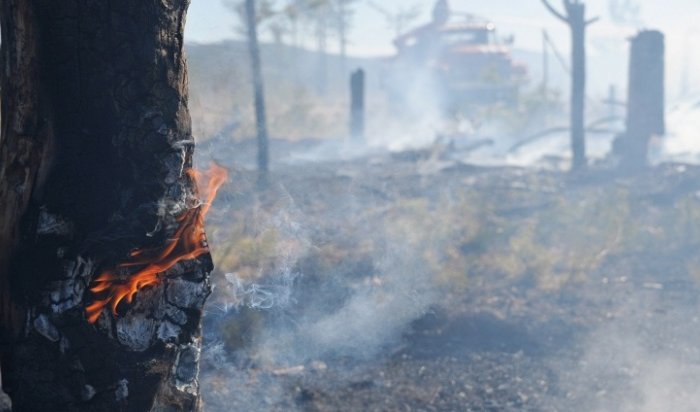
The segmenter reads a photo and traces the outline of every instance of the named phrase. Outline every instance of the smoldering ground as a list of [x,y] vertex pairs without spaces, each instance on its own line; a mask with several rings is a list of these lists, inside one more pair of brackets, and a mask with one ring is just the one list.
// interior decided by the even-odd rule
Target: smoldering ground
[[580,411],[637,410],[695,410],[694,384],[700,379],[695,365],[697,268],[700,174],[696,166],[665,163],[679,158],[678,141],[688,142],[687,134],[672,135],[657,152],[656,166],[636,176],[618,175],[602,161],[611,147],[612,135],[592,135],[588,141],[595,168],[581,177],[559,172],[567,166],[565,132],[517,146],[524,136],[509,137],[505,125],[484,125],[480,131],[494,142],[472,149],[458,138],[436,139],[438,125],[428,115],[419,125],[384,123],[383,133],[369,131],[365,142],[272,139],[271,187],[258,191],[252,163],[257,149],[252,141],[235,142],[223,135],[198,145],[200,162],[212,158],[234,169],[231,185],[225,188],[210,220],[209,232],[217,266],[216,287],[205,318],[205,349],[201,375],[206,410],[313,411],[416,410]]
[[[399,344],[401,334],[410,322],[424,314],[435,301],[437,295],[424,263],[418,257],[420,252],[400,238],[393,236],[381,225],[370,227],[366,222],[356,229],[365,233],[362,242],[375,244],[377,248],[368,248],[363,262],[341,262],[329,265],[318,260],[332,257],[323,255],[324,241],[319,242],[319,237],[339,235],[319,233],[316,223],[300,212],[292,195],[280,184],[267,195],[275,200],[258,208],[252,218],[250,235],[254,242],[268,236],[274,237],[265,253],[270,258],[252,273],[227,273],[219,284],[209,314],[209,361],[218,371],[211,375],[249,376],[251,369],[260,368],[269,373],[326,368],[326,363],[342,359],[365,363],[382,351]],[[366,205],[348,194],[334,200],[332,214],[360,214]],[[264,397],[246,395],[231,387],[233,397],[247,399],[249,410],[265,410]],[[245,341],[232,348],[224,342],[230,324],[234,325],[234,333],[246,334]],[[268,393],[269,389],[263,386],[257,390]]]
[[655,289],[640,290],[622,299],[618,307],[606,315],[608,319],[599,327],[584,337],[580,345],[580,356],[553,366],[560,371],[563,400],[555,400],[553,405],[560,405],[561,410],[588,411],[641,411],[646,412],[668,410],[689,412],[698,410],[697,384],[700,379],[700,352],[696,343],[699,339],[696,288],[689,290],[671,290]]
[[[444,119],[440,99],[425,81],[405,82],[400,99],[405,113],[398,116],[382,98],[368,102],[368,126],[364,141],[345,140],[347,104],[344,98],[308,95],[298,83],[271,101],[273,126],[271,186],[259,191],[254,171],[255,142],[232,139],[251,134],[251,116],[240,107],[227,107],[209,130],[215,137],[198,146],[200,161],[210,157],[237,170],[210,220],[209,234],[218,269],[204,327],[206,338],[201,377],[207,410],[304,411],[611,411],[695,410],[698,376],[696,299],[699,260],[694,255],[700,243],[700,169],[668,162],[695,159],[694,130],[681,120],[671,122],[669,138],[651,149],[654,166],[636,176],[616,174],[608,157],[614,136],[624,126],[620,120],[608,124],[610,131],[587,136],[592,170],[569,176],[568,131],[561,97],[539,106],[532,88],[523,90],[522,107],[496,106],[491,116]],[[206,105],[241,95],[217,84]],[[676,118],[694,117],[691,103],[669,111]],[[590,119],[605,118],[610,107],[590,104]],[[373,98],[392,93],[369,77]],[[274,90],[281,91],[281,74],[268,73]],[[558,131],[539,136],[545,122]],[[309,139],[321,133],[326,141]],[[207,108],[199,116],[213,116]]]
[[599,171],[580,178],[544,170],[463,166],[457,163],[425,173],[429,158],[399,157],[385,152],[366,157],[285,164],[273,170],[270,190],[255,192],[255,172],[236,171],[211,219],[210,236],[219,270],[205,320],[206,347],[201,374],[207,410],[497,410],[572,411],[637,410],[695,410],[694,384],[698,382],[697,319],[697,260],[700,171],[694,166],[663,165],[632,178]]

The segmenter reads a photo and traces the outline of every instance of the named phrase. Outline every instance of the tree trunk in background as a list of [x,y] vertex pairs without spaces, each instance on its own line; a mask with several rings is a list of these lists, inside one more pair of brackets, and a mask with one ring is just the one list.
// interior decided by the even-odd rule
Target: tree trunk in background
[[328,32],[328,10],[322,6],[317,8],[316,25],[316,36],[318,59],[317,88],[318,94],[322,97],[326,97],[328,92],[328,52],[327,48]]
[[360,140],[364,138],[365,124],[365,72],[361,68],[352,73],[350,82],[351,94],[351,117],[350,128],[351,136],[356,140]]
[[341,78],[345,77],[348,73],[347,64],[347,51],[349,23],[351,11],[349,7],[352,0],[338,0],[336,3],[337,34],[340,57],[340,72]]
[[571,31],[572,47],[572,79],[570,117],[571,144],[572,150],[572,171],[580,170],[587,167],[585,132],[586,69],[586,59],[585,36],[587,26],[598,20],[597,18],[586,20],[586,4],[580,0],[563,0],[565,12],[561,13],[546,0],[542,0],[543,5],[556,17],[568,25]]
[[194,146],[187,103],[187,74],[182,45],[188,0],[0,0],[2,35],[2,133],[0,144],[0,269],[2,324],[2,385],[12,399],[16,411],[187,411],[199,409],[198,369],[201,309],[210,291],[208,273],[212,268],[209,254],[176,264],[154,286],[138,291],[132,303],[118,305],[116,314],[104,309],[94,326],[86,320],[85,309],[96,298],[89,289],[99,274],[125,261],[134,249],[157,249],[176,234],[182,213],[195,207],[196,189],[190,170]]
[[254,93],[254,104],[256,120],[256,129],[258,144],[258,162],[259,179],[262,184],[267,180],[267,176],[269,169],[269,143],[267,126],[266,111],[264,92],[264,85],[262,73],[260,53],[257,30],[255,0],[246,0],[246,18],[247,22],[249,50],[251,58]]
[[344,16],[340,18],[339,25],[338,36],[340,57],[341,61],[340,65],[341,69],[341,77],[346,76],[347,71],[347,41],[348,43],[347,34],[347,30],[345,17]]
[[571,109],[571,124],[572,170],[579,170],[585,168],[587,164],[586,155],[585,128],[586,64],[585,37],[586,26],[585,17],[585,4],[574,4],[571,8],[569,18],[572,37],[572,74]]

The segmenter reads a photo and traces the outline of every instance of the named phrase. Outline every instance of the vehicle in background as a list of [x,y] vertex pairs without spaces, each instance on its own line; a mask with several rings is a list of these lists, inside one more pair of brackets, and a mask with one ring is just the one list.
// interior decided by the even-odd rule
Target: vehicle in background
[[482,106],[502,103],[510,104],[516,102],[520,88],[526,78],[527,70],[524,65],[514,62],[511,53],[512,39],[499,39],[494,23],[469,14],[455,13],[450,10],[446,0],[439,0],[434,9],[432,21],[397,38],[394,42],[398,54],[393,58],[395,78],[402,84],[402,88],[412,84],[427,84],[438,97],[443,108],[450,109],[456,107]]

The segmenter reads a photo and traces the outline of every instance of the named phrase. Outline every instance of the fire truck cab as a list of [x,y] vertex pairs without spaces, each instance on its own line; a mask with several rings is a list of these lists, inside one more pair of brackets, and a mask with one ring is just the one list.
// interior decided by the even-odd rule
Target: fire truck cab
[[429,75],[447,104],[489,105],[502,102],[507,103],[514,102],[517,98],[518,92],[526,77],[526,70],[524,66],[514,62],[511,55],[510,41],[503,41],[498,37],[495,26],[492,22],[467,14],[459,14],[450,12],[445,1],[438,1],[432,22],[411,31],[397,38],[394,43],[397,50],[396,61],[401,71],[406,72],[416,70]]

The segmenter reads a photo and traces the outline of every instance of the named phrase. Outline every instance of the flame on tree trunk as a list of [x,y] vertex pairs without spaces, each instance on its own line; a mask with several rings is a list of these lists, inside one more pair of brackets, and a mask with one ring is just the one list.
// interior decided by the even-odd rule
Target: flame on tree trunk
[[[176,219],[179,224],[178,228],[172,238],[168,239],[165,245],[161,248],[139,249],[130,252],[130,259],[116,267],[103,273],[94,280],[90,291],[95,294],[107,294],[104,298],[96,300],[86,308],[86,313],[89,323],[96,323],[104,308],[109,305],[112,311],[116,316],[119,304],[124,300],[131,304],[135,296],[141,289],[158,283],[160,275],[182,261],[195,259],[209,251],[204,228],[205,218],[219,189],[227,179],[228,174],[226,169],[214,164],[208,172],[204,174],[188,168],[186,174],[196,181],[198,187],[206,187],[206,201],[202,204],[189,209]],[[126,271],[135,267],[143,267],[132,274],[120,275],[120,271]]]
[[[211,290],[209,276],[212,266],[202,224],[216,190],[209,190],[204,205],[198,201],[192,162],[194,145],[188,108],[187,71],[184,49],[184,26],[189,0],[31,0],[0,0],[2,115],[0,145],[0,353],[3,386],[18,411],[111,411],[200,410],[198,365],[201,343],[200,323],[203,305]],[[101,267],[114,267],[106,272],[96,271]],[[210,183],[222,180],[212,174]],[[106,308],[118,308],[119,316]]]

